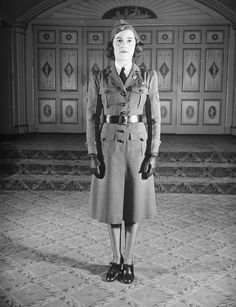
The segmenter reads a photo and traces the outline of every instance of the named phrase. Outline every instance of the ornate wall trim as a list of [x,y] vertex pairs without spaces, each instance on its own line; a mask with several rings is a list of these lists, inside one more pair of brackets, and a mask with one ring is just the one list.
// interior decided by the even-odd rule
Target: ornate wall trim
[[35,18],[42,13],[48,10],[53,7],[58,5],[66,1],[67,0],[46,0],[41,3],[37,5],[28,11],[19,18],[18,19],[19,22],[23,22],[27,24],[29,23]]
[[[54,7],[64,3],[67,0],[45,0],[40,4],[36,6],[28,11],[16,21],[23,22],[27,24],[28,24],[35,18],[39,15]],[[200,4],[205,6],[214,11],[215,11],[220,14],[229,21],[233,24],[235,24],[236,22],[236,13],[232,11],[232,10],[216,0],[194,0],[195,2]]]

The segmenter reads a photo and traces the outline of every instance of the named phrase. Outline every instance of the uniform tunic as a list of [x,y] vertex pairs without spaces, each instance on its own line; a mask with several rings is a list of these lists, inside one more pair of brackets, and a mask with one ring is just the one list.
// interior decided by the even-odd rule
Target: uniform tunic
[[[158,90],[158,81],[156,71],[142,70],[134,63],[125,84],[123,84],[113,64],[103,71],[96,71],[90,76],[87,110],[87,136],[88,154],[92,153],[97,154],[104,168],[105,172],[103,178],[92,177],[89,205],[89,215],[93,218],[105,223],[112,224],[120,224],[123,220],[127,222],[134,223],[139,222],[146,218],[151,218],[155,216],[156,211],[154,181],[153,175],[147,179],[142,179],[142,168],[145,158],[150,154],[157,154],[159,149],[160,141],[160,104]],[[119,124],[103,123],[103,115],[119,115],[122,113],[128,116],[133,115],[142,115],[144,119],[143,122],[128,124]]]

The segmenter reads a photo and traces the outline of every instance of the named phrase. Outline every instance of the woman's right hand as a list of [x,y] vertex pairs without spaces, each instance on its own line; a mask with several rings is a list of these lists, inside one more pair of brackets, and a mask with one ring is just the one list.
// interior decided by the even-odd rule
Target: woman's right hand
[[104,163],[101,163],[96,154],[89,154],[90,161],[90,165],[91,173],[97,177],[97,178],[102,179],[104,177],[104,173],[106,173],[102,170],[104,170]]

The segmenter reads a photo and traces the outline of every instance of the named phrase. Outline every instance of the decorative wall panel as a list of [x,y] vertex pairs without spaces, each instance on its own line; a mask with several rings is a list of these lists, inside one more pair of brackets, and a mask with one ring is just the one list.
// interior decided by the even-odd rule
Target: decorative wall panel
[[201,50],[199,49],[184,49],[183,52],[183,91],[199,91],[200,89],[200,72],[201,54]]
[[[161,105],[161,114],[163,129],[162,133],[224,133],[226,117],[224,113],[227,95],[226,86],[227,79],[228,33],[227,26],[199,25],[157,25],[144,26],[142,22],[136,29],[144,46],[143,52],[137,60],[138,65],[147,69],[156,69],[158,76]],[[86,120],[87,88],[90,73],[106,68],[110,61],[106,56],[106,44],[111,32],[111,27],[101,25],[90,27],[68,25],[43,25],[33,25],[34,32],[35,94],[35,129],[40,132],[85,132]]]
[[61,49],[60,52],[60,77],[61,87],[60,85],[61,90],[68,91],[76,91],[78,86],[78,53],[77,49]]
[[157,43],[160,44],[173,44],[174,42],[174,31],[170,30],[168,31],[157,31]]
[[104,68],[104,51],[102,50],[94,49],[89,49],[87,52],[87,67],[88,71],[87,74],[88,76],[93,72],[101,70]]
[[181,124],[184,125],[198,125],[199,123],[199,100],[182,100],[181,103]]
[[144,68],[151,69],[152,67],[152,50],[150,49],[144,49],[140,57],[138,57],[137,62],[136,60],[137,65]]
[[184,37],[183,42],[184,40],[184,44],[200,44],[202,41],[202,31],[198,31],[200,30],[196,31],[184,31]]
[[56,42],[56,32],[54,30],[46,31],[42,30],[38,30],[38,43],[42,43],[51,44]]
[[64,124],[78,124],[78,100],[76,99],[61,99],[61,123]]
[[88,35],[87,39],[87,43],[89,44],[102,45],[104,44],[104,32],[88,32],[87,35]]
[[204,124],[207,125],[220,125],[221,123],[221,100],[204,100]]
[[139,38],[140,36],[140,41],[143,43],[147,44],[151,44],[152,42],[152,32],[150,31],[141,31],[143,32],[138,32]]
[[157,70],[159,81],[159,90],[162,91],[172,91],[173,87],[173,49],[157,49]]
[[[123,2],[124,6],[122,6],[121,1],[120,1],[115,4],[120,6],[110,9],[107,10],[102,16],[103,19],[124,19],[131,18],[142,19],[157,18],[156,14],[151,10],[145,7],[139,6],[137,6],[137,2],[135,5],[129,5],[128,1]],[[99,6],[102,6],[103,10],[106,8],[106,3],[104,3]],[[96,8],[98,7],[95,7],[96,10],[100,12],[101,11]],[[88,8],[86,4],[86,11],[88,11]],[[101,16],[97,17],[100,18],[100,17]]]
[[60,43],[65,44],[77,44],[78,40],[78,33],[75,31],[60,31]]
[[205,83],[205,90],[208,91],[222,91],[223,85],[223,80],[222,76],[223,70],[223,57],[224,53],[223,49],[207,49],[206,52],[206,62]]
[[56,122],[56,99],[39,99],[39,123],[42,124],[55,124]]
[[209,30],[211,31],[207,31],[206,38],[206,42],[212,44],[220,44],[224,43],[224,31],[215,31]]
[[161,124],[164,125],[171,125],[172,123],[172,100],[162,100],[160,101],[161,107]]
[[55,74],[55,61],[56,63],[55,54],[55,49],[49,49],[39,48],[38,51],[38,76],[39,90],[44,91],[42,90],[53,91],[56,89]]

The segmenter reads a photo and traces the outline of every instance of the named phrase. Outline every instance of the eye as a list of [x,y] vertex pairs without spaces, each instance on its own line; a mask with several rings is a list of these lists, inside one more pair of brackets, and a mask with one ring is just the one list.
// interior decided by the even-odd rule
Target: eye
[[130,44],[134,42],[134,40],[132,39],[128,39],[127,42],[128,43]]

